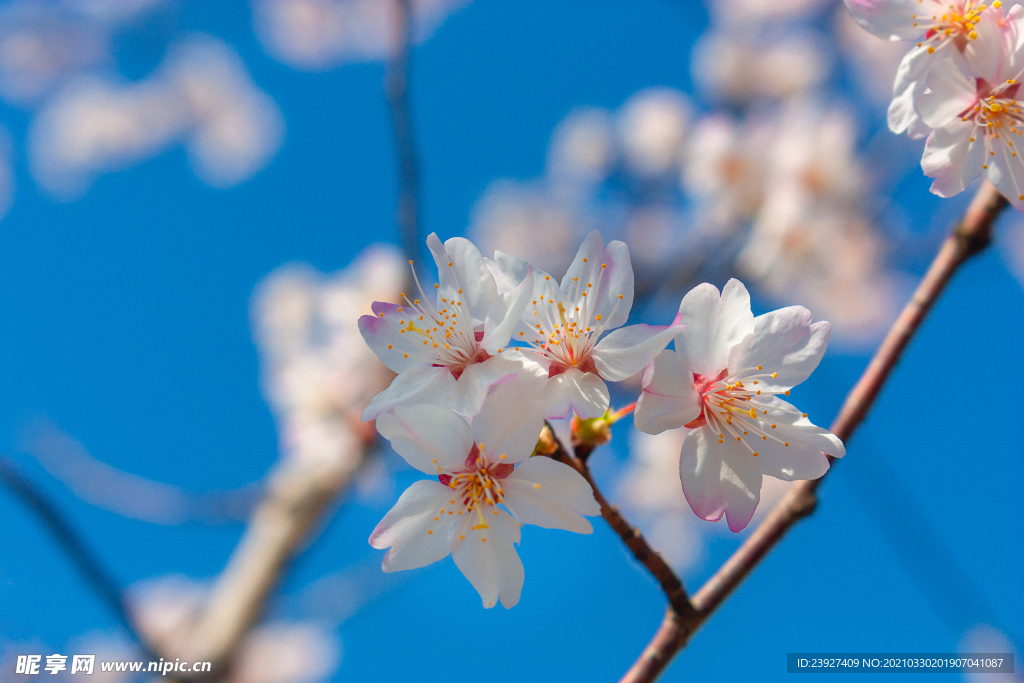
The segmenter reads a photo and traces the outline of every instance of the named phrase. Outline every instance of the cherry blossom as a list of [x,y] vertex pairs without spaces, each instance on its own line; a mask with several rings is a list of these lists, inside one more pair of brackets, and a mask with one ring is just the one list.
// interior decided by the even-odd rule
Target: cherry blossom
[[978,0],[958,0],[948,4],[946,0],[845,0],[847,8],[860,25],[877,36],[890,40],[919,40],[904,57],[897,71],[888,117],[890,129],[897,133],[907,132],[914,139],[928,136],[929,128],[917,106],[929,87],[926,80],[931,69],[945,59],[964,60],[985,64],[997,60],[1003,44],[1013,30],[1012,26],[1021,15],[1021,7],[1014,6],[1007,17],[1000,0],[987,5]]
[[[537,364],[547,375],[542,395],[547,405],[545,417],[557,419],[567,416],[573,411],[583,419],[602,416],[609,409],[609,394],[605,381],[621,381],[641,371],[671,340],[678,327],[635,325],[619,329],[626,321],[633,301],[634,281],[628,248],[621,241],[612,241],[606,247],[600,234],[594,230],[587,236],[559,285],[544,271],[534,270],[533,292],[519,327],[512,338],[529,346],[520,350],[527,359]],[[503,291],[522,280],[531,269],[524,259],[497,252],[495,262],[490,264]],[[615,330],[603,338],[602,333]]]
[[725,515],[733,532],[746,528],[760,501],[763,474],[783,480],[817,479],[830,467],[826,454],[841,458],[846,450],[838,438],[807,420],[807,415],[777,396],[788,396],[792,387],[804,381],[819,364],[830,337],[829,322],[811,323],[810,311],[795,305],[753,318],[747,289],[737,279],[730,280],[722,291],[707,283],[694,287],[680,303],[680,320],[686,327],[676,336],[676,350],[662,351],[646,370],[643,379],[643,391],[635,412],[635,423],[639,430],[652,434],[683,426],[690,429],[683,441],[679,466],[683,491],[692,511],[705,520],[716,521]]
[[479,410],[489,389],[499,383],[515,377],[522,368],[521,362],[501,356],[528,300],[533,287],[533,274],[527,268],[519,282],[499,295],[493,276],[476,247],[464,238],[451,238],[443,245],[434,233],[427,240],[440,274],[435,305],[417,283],[420,297],[411,299],[403,294],[404,305],[375,302],[371,308],[375,315],[360,317],[359,328],[366,342],[386,365],[399,374],[388,388],[373,398],[362,414],[364,422],[395,406],[408,403],[429,403],[448,407],[464,415],[473,415]]
[[438,479],[414,482],[401,496],[370,536],[370,544],[377,549],[389,548],[381,567],[387,572],[418,568],[452,555],[455,563],[479,593],[486,608],[494,607],[498,600],[508,609],[518,603],[524,579],[524,568],[514,546],[520,542],[520,526],[528,524],[589,534],[593,526],[581,515],[597,515],[600,510],[586,481],[574,469],[543,456],[530,457],[544,422],[532,398],[538,387],[532,382],[516,381],[498,387],[487,399],[470,425],[454,411],[431,405],[400,406],[377,417],[377,429],[410,465]]

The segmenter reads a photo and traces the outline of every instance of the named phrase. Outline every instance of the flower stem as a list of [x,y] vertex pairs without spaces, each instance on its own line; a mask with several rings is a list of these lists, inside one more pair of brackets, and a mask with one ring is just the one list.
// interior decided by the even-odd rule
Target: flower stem
[[[967,260],[984,249],[990,243],[992,224],[1009,203],[990,183],[984,182],[962,218],[945,241],[911,299],[893,325],[859,380],[849,393],[830,430],[846,443],[867,414],[909,342],[957,269]],[[646,683],[655,680],[700,627],[795,523],[813,512],[817,502],[816,492],[823,478],[795,484],[752,534],[694,595],[691,612],[679,612],[670,604],[662,623],[643,653],[622,678],[620,683]]]

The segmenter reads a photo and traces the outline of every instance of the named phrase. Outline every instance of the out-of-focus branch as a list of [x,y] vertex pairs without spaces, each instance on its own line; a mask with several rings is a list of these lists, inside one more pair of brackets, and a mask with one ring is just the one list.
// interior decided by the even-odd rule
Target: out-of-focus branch
[[635,557],[656,579],[665,593],[673,610],[681,614],[688,614],[694,611],[682,582],[661,556],[649,545],[639,529],[635,528],[622,516],[617,507],[610,504],[593,479],[585,461],[594,447],[586,444],[575,445],[576,456],[571,455],[556,438],[548,425],[545,429],[549,431],[549,435],[542,435],[542,441],[548,438],[556,443],[557,447],[550,457],[571,467],[581,474],[591,486],[596,500],[600,506],[602,517],[622,540]]
[[385,90],[391,113],[391,119],[398,164],[399,180],[397,219],[402,249],[407,259],[417,261],[420,253],[419,222],[419,165],[416,150],[408,92],[408,87],[411,57],[412,20],[410,0],[394,0],[394,14],[392,44],[385,80]]
[[213,662],[213,675],[220,678],[243,637],[260,615],[264,604],[290,561],[322,519],[325,512],[354,476],[364,457],[361,447],[354,443],[351,447],[360,451],[332,461],[285,461],[271,479],[265,497],[257,506],[246,532],[225,569],[219,577],[187,643],[178,648],[194,660]]
[[[990,183],[984,182],[963,217],[943,244],[917,289],[892,327],[859,380],[850,392],[830,430],[846,443],[866,416],[907,345],[957,269],[967,260],[984,249],[990,243],[992,223],[1009,204]],[[816,492],[823,479],[797,483],[733,555],[726,561],[693,597],[694,613],[682,615],[670,607],[661,625],[646,649],[619,683],[642,683],[654,681],[702,623],[711,615],[795,523],[812,512],[817,504]]]
[[19,499],[31,509],[53,536],[66,555],[96,593],[108,606],[148,657],[155,652],[136,625],[131,606],[116,581],[105,569],[102,564],[52,502],[4,456],[0,454],[0,481]]

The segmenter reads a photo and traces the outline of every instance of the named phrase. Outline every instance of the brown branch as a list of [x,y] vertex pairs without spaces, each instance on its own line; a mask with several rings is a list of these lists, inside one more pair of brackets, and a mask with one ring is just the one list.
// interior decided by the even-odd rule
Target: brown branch
[[186,643],[168,644],[167,649],[197,661],[211,661],[213,678],[221,678],[242,639],[260,615],[264,604],[291,560],[320,522],[329,506],[347,485],[363,460],[363,452],[358,445],[352,444],[359,451],[331,461],[310,462],[299,460],[286,461],[270,480],[267,492],[257,507],[244,536],[217,581]]
[[[914,294],[892,327],[858,382],[849,393],[830,430],[846,443],[867,414],[909,342],[957,269],[971,257],[984,249],[990,243],[992,223],[1008,203],[989,182],[984,182],[963,217],[943,244]],[[645,683],[655,680],[697,629],[721,604],[795,523],[813,512],[817,502],[816,492],[823,479],[796,483],[753,533],[701,588],[693,597],[693,613],[681,613],[670,607],[660,627],[643,653],[622,678],[620,683]]]
[[[551,436],[558,446],[550,457],[571,467],[581,474],[591,486],[595,498],[600,506],[602,516],[636,558],[656,579],[666,595],[673,610],[681,614],[689,614],[694,612],[685,588],[680,579],[660,555],[648,543],[640,531],[634,527],[622,516],[617,507],[610,504],[594,481],[585,461],[595,446],[585,445],[575,446],[576,456],[570,455],[551,431]],[[546,425],[544,430],[551,430]]]
[[385,90],[391,114],[391,121],[397,157],[399,179],[397,218],[402,249],[407,259],[418,262],[420,250],[419,225],[419,165],[417,157],[408,92],[408,84],[411,59],[412,23],[410,0],[394,0],[394,18],[391,49],[385,79]]

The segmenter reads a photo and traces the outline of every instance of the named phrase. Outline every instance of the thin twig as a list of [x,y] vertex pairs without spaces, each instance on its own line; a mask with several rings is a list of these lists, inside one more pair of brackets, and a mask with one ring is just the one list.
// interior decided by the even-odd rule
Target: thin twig
[[4,456],[0,454],[0,481],[33,512],[53,536],[57,543],[86,581],[115,615],[117,619],[141,648],[145,656],[155,660],[154,651],[135,623],[130,603],[117,582],[53,503]]
[[617,508],[609,503],[593,479],[585,461],[594,447],[584,444],[575,446],[576,456],[571,455],[554,436],[553,429],[551,435],[557,445],[557,449],[549,456],[571,467],[583,476],[593,489],[593,494],[601,509],[602,516],[609,525],[619,536],[635,557],[656,579],[665,593],[673,610],[681,614],[688,614],[694,611],[682,582],[661,556],[648,543],[638,528],[634,528],[622,515]]
[[394,0],[394,15],[392,43],[385,79],[385,90],[391,114],[392,127],[397,157],[399,176],[397,219],[402,249],[407,258],[418,263],[420,250],[419,225],[419,165],[416,150],[408,91],[411,56],[411,45],[413,25],[409,0]]
[[[846,443],[867,414],[909,342],[957,269],[967,260],[984,249],[990,243],[992,223],[1009,204],[990,183],[984,182],[963,217],[943,244],[914,294],[892,327],[858,382],[849,393],[842,409],[829,429]],[[678,651],[685,647],[693,633],[721,604],[795,523],[812,512],[817,504],[816,492],[823,479],[796,483],[753,533],[701,588],[693,597],[694,613],[682,614],[670,607],[660,627],[643,653],[619,683],[647,683],[656,679]]]

